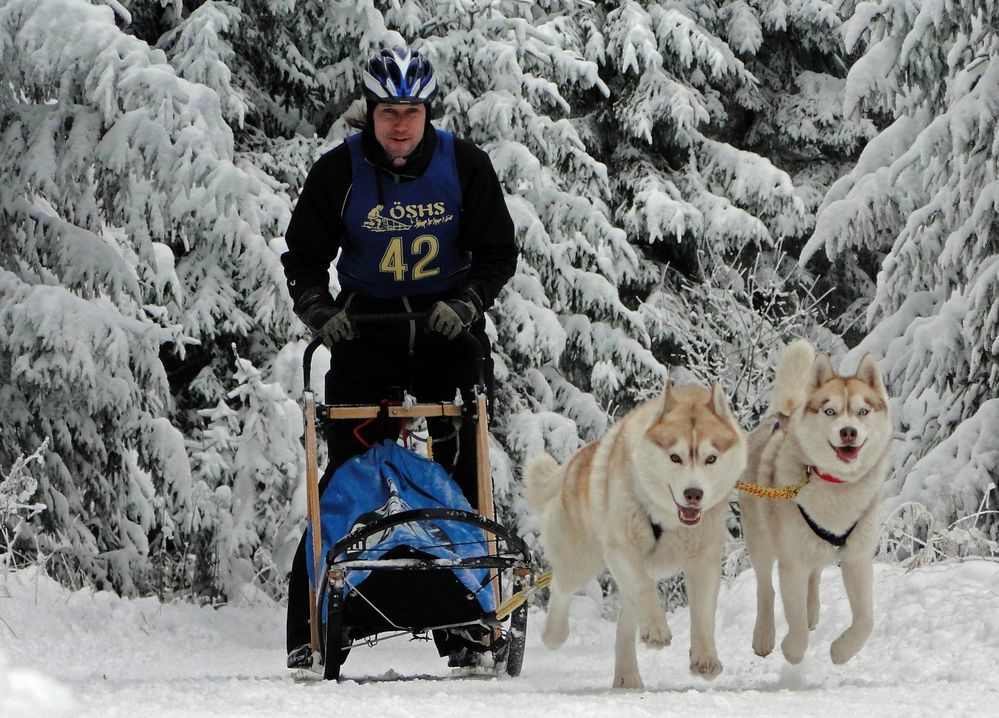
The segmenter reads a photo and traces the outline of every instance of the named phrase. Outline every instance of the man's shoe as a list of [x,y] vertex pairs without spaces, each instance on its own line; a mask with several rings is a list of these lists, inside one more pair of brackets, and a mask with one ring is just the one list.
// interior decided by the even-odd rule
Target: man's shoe
[[482,654],[467,647],[462,647],[448,655],[448,667],[452,668],[467,669],[471,669],[479,666]]
[[475,669],[486,668],[490,665],[492,656],[489,652],[489,647],[486,642],[488,634],[484,630],[472,629],[452,629],[449,634],[450,649],[448,653],[448,666],[459,671],[474,671]]
[[303,644],[289,652],[287,658],[287,667],[290,669],[311,669],[313,665],[313,654],[310,644]]

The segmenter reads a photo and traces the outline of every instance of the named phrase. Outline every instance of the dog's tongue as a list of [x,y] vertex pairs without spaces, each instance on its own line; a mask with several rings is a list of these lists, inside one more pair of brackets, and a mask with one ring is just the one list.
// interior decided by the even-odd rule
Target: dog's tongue
[[857,458],[861,447],[856,446],[844,445],[835,447],[836,454],[841,460],[849,462]]
[[694,507],[688,507],[678,506],[678,512],[679,518],[684,524],[693,525],[699,522],[701,515],[701,509]]

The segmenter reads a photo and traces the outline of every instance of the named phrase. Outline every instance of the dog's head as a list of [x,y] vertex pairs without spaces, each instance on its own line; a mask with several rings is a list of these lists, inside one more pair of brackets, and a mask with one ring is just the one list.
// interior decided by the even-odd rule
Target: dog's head
[[835,373],[827,355],[821,354],[814,359],[807,401],[793,431],[807,457],[820,469],[830,472],[845,481],[857,480],[868,472],[881,459],[891,442],[892,426],[888,405],[888,395],[875,359],[870,353],[864,357],[855,376],[840,376]]
[[656,418],[646,432],[638,450],[638,483],[649,501],[656,507],[658,516],[675,515],[679,525],[693,526],[700,522],[702,512],[724,501],[733,488],[746,463],[746,446],[744,434],[730,411],[728,399],[717,382],[710,389],[694,385],[675,387],[667,381],[664,393],[656,402]]

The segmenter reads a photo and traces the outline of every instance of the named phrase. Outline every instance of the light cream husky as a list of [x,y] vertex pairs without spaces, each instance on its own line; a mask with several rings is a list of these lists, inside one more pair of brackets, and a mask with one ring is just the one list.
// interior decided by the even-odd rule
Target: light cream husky
[[642,688],[636,653],[636,629],[645,645],[656,648],[668,645],[672,638],[653,578],[684,571],[691,616],[690,670],[711,680],[723,670],[715,648],[714,631],[728,503],[727,498],[746,462],[745,437],[729,410],[727,399],[718,384],[709,389],[699,386],[672,387],[668,382],[663,395],[632,410],[599,440],[582,448],[562,467],[545,453],[529,460],[525,473],[528,498],[542,522],[541,540],[554,573],[543,641],[552,650],[562,645],[568,636],[568,607],[573,594],[607,567],[616,583],[622,598],[616,638],[614,687]]
[[837,376],[826,354],[817,355],[805,340],[796,340],[787,347],[778,368],[770,411],[749,439],[750,456],[744,478],[749,483],[766,487],[793,487],[803,483],[795,499],[765,498],[742,492],[739,498],[745,541],[757,579],[757,613],[752,646],[757,655],[768,656],[775,644],[773,565],[777,562],[780,588],[788,631],[780,646],[788,663],[800,663],[819,617],[819,579],[823,567],[838,561],[852,612],[852,623],[830,646],[833,663],[845,663],[861,649],[873,628],[872,563],[878,530],[880,492],[887,468],[892,432],[886,389],[873,356],[864,356],[854,377]]

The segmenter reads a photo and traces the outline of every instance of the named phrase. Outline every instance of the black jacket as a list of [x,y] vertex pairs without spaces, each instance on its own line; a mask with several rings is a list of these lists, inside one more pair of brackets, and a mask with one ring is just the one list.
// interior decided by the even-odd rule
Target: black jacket
[[[344,142],[320,157],[308,174],[285,236],[288,249],[281,257],[295,311],[299,314],[318,303],[333,305],[333,300],[329,293],[329,269],[337,254],[345,228],[342,218],[352,184],[351,157]],[[460,244],[471,253],[471,266],[465,285],[453,294],[458,295],[470,289],[485,309],[491,306],[503,286],[515,272],[518,251],[515,240],[515,231],[498,179],[487,154],[472,143],[455,138],[455,158],[462,195]],[[365,158],[379,168],[378,179],[385,182],[403,182],[421,175],[433,154],[436,137],[428,122],[423,144],[400,171],[392,168],[369,128],[363,131],[362,142]]]

